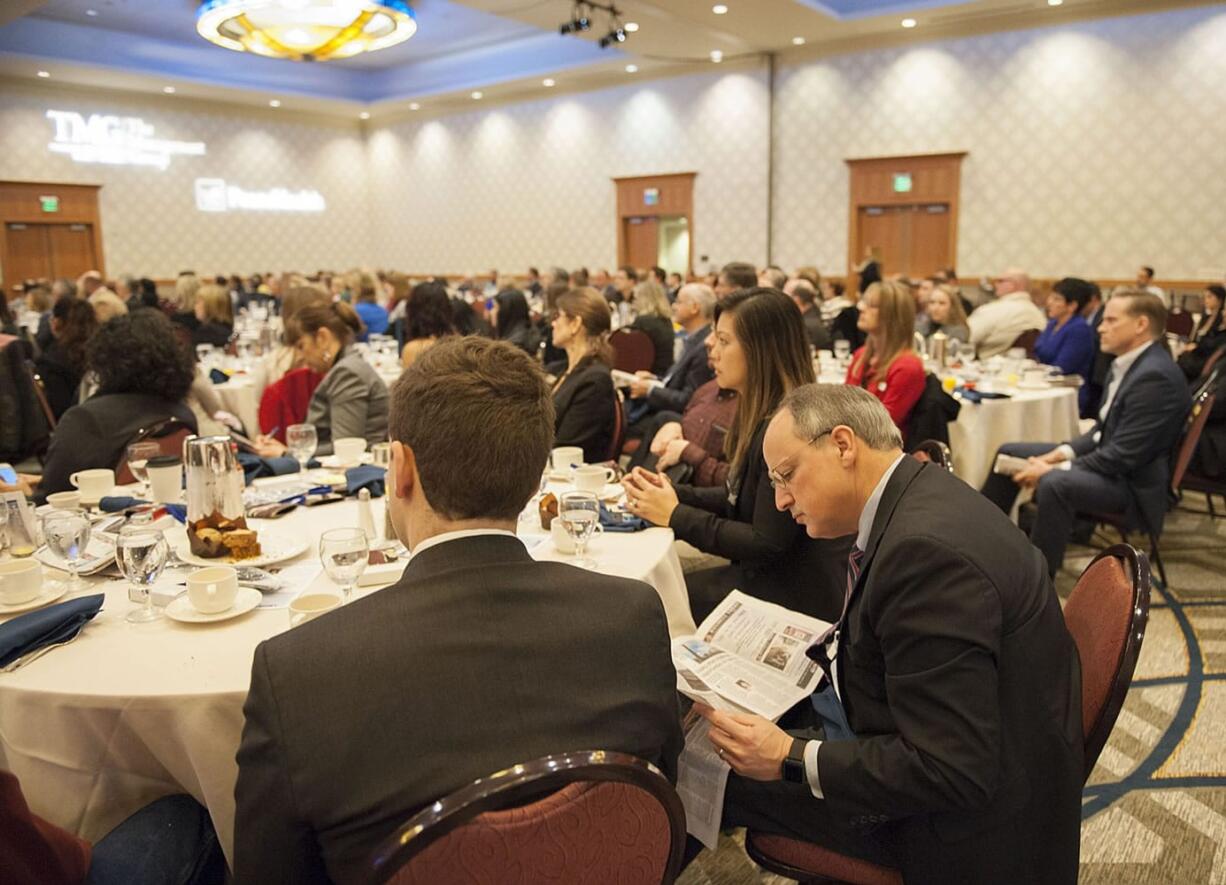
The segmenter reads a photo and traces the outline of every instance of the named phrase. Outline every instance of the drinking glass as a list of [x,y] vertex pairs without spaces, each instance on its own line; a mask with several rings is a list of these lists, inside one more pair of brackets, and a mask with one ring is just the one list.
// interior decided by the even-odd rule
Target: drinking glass
[[128,466],[134,477],[141,485],[140,494],[148,494],[147,461],[151,458],[156,457],[161,454],[160,446],[153,442],[138,442],[128,445],[126,451],[126,458]]
[[851,354],[851,346],[849,341],[845,339],[839,339],[834,342],[834,353],[837,359],[842,362],[848,359]]
[[343,598],[348,601],[357,582],[367,568],[369,553],[369,542],[365,532],[359,528],[332,529],[323,533],[320,540],[320,557],[325,570],[332,581],[342,587]]
[[575,545],[575,557],[574,564],[583,568],[595,569],[598,565],[585,555],[586,547],[599,521],[599,500],[595,494],[588,492],[571,492],[561,495],[558,518],[562,520],[563,526]]
[[131,525],[122,529],[116,544],[117,561],[121,570],[132,586],[143,594],[143,606],[128,613],[126,620],[130,623],[148,623],[164,616],[153,606],[151,589],[160,576],[168,558],[169,548],[161,531],[149,525]]
[[78,573],[79,563],[85,557],[91,534],[91,524],[86,514],[80,510],[54,510],[43,517],[43,530],[45,541],[49,550],[67,563],[71,577],[69,584],[70,591],[75,592],[85,589],[86,584]]
[[287,452],[300,463],[300,471],[305,471],[307,463],[315,453],[317,446],[317,432],[315,426],[310,424],[295,424],[289,426],[286,431]]

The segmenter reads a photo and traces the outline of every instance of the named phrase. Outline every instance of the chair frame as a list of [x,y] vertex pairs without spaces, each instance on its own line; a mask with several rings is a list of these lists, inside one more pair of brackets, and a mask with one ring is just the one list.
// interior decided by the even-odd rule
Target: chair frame
[[943,468],[950,473],[954,473],[953,457],[950,447],[939,440],[929,439],[917,443],[911,453],[913,457],[920,453],[925,454],[931,463]]
[[394,877],[407,862],[438,840],[484,813],[539,800],[573,782],[622,782],[644,789],[663,805],[671,827],[671,845],[662,883],[670,885],[679,873],[686,842],[685,813],[680,799],[674,788],[655,766],[632,755],[613,751],[587,750],[548,756],[509,767],[459,789],[424,808],[379,845],[372,856],[370,884],[380,885]]
[[180,419],[175,417],[170,417],[161,420],[149,427],[139,429],[124,445],[119,462],[115,468],[117,483],[122,477],[130,475],[126,454],[128,446],[138,442],[160,440],[186,430],[189,435],[196,433],[190,426]]
[[748,831],[746,837],[744,845],[748,856],[754,863],[770,872],[796,881],[805,885],[843,885],[843,880],[835,879],[802,868],[796,867],[765,854],[760,851],[753,837],[753,831]]
[[42,378],[32,360],[25,360],[24,364],[29,375],[37,399],[51,431],[56,428],[57,422],[53,411],[47,398],[46,391]]

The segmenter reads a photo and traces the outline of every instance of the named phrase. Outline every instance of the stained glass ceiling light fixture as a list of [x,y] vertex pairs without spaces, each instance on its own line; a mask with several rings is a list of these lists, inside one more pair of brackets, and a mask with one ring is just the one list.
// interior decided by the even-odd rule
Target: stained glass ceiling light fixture
[[345,58],[389,47],[409,39],[417,29],[414,11],[404,0],[204,0],[197,13],[197,32],[212,43],[231,50],[299,61],[319,61]]

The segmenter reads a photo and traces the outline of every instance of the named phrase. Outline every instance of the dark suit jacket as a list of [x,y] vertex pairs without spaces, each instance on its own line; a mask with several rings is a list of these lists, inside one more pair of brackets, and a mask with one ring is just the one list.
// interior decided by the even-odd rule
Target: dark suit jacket
[[[1137,516],[1152,530],[1161,531],[1168,502],[1171,451],[1180,437],[1191,402],[1186,380],[1160,340],[1146,349],[1129,368],[1120,384],[1104,423],[1097,419],[1089,432],[1068,442],[1077,455],[1072,469],[1083,469],[1125,480],[1133,493]],[[1098,443],[1093,439],[1096,432],[1101,434]]]
[[943,470],[904,457],[887,483],[867,542],[861,574],[853,592],[837,658],[840,696],[856,739],[824,741],[817,756],[820,782],[829,810],[845,812],[851,825],[881,824],[876,833],[897,852],[907,882],[1076,883],[1078,868],[1083,751],[1080,666],[1042,555],[998,509],[962,481]]
[[832,338],[821,318],[820,310],[815,305],[802,314],[805,329],[808,341],[815,350],[826,350],[832,348]]
[[647,395],[647,401],[653,410],[682,413],[696,389],[714,378],[709,363],[705,343],[711,331],[711,325],[706,325],[688,337],[680,357],[663,378],[663,386],[652,389]]
[[[796,523],[788,512],[778,510],[761,449],[767,425],[763,423],[754,435],[738,478],[729,477],[729,484],[712,487],[676,486],[679,503],[668,522],[676,536],[703,552],[730,559],[735,567],[728,578],[728,587],[827,620],[835,620],[841,611],[845,582],[846,558],[851,539],[826,540],[809,538],[804,528]],[[728,487],[739,481],[739,488],[734,501]]]
[[673,780],[682,741],[666,617],[656,592],[643,583],[588,572],[563,564],[534,562],[518,540],[497,535],[447,541],[413,557],[397,583],[257,646],[238,760],[235,873],[237,883],[365,883],[369,856],[376,845],[425,805],[484,775],[548,754],[574,750],[609,749],[630,753],[655,763]]
[[583,448],[585,463],[598,463],[609,459],[616,417],[616,395],[609,367],[599,360],[589,360],[567,376],[553,394],[555,409],[555,446],[578,446]]

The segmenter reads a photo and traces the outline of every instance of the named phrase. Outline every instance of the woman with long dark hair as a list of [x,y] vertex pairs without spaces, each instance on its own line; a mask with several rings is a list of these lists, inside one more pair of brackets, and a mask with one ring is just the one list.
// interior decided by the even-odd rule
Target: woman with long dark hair
[[495,331],[495,337],[517,346],[535,358],[539,345],[539,337],[531,323],[527,299],[521,291],[507,288],[495,296],[491,320]]
[[53,342],[36,361],[36,367],[45,388],[48,401],[55,416],[58,421],[69,408],[76,404],[81,381],[86,369],[86,347],[98,326],[93,308],[87,302],[71,298],[63,298],[54,305],[51,312],[51,327]]
[[730,467],[725,487],[701,488],[671,484],[665,476],[637,468],[624,480],[631,512],[652,523],[671,527],[677,537],[703,552],[732,560],[732,565],[693,572],[686,576],[692,613],[697,624],[733,589],[829,620],[837,619],[842,601],[840,578],[844,571],[847,543],[811,540],[789,513],[779,511],[761,448],[768,423],[786,393],[815,380],[803,319],[790,299],[775,289],[757,288],[738,291],[717,304],[711,358],[719,387],[737,392],[738,404],[735,419],[724,440]]
[[453,306],[445,285],[436,279],[415,285],[410,292],[406,308],[405,341],[401,356],[402,367],[407,369],[418,357],[441,337],[455,333]]
[[611,317],[608,302],[593,288],[573,288],[557,298],[555,315],[552,323],[553,343],[565,351],[567,363],[549,367],[557,377],[553,389],[555,409],[555,446],[582,446],[586,463],[602,462],[616,455],[610,451],[615,427],[617,403],[611,373],[614,356],[608,340],[611,329]]
[[1203,302],[1203,318],[1194,331],[1192,338],[1184,347],[1183,351],[1178,358],[1178,363],[1189,381],[1194,381],[1199,378],[1207,361],[1218,348],[1226,344],[1226,319],[1223,308],[1226,303],[1226,288],[1219,284],[1211,284],[1205,288],[1202,298]]

